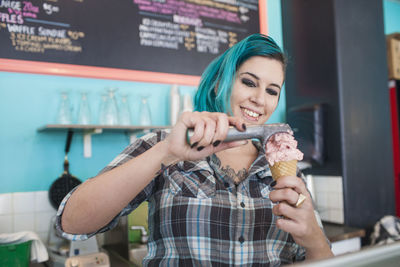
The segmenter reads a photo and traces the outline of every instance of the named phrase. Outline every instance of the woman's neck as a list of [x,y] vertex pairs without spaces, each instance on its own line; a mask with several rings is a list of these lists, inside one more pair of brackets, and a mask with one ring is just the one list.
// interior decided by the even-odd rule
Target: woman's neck
[[221,162],[221,169],[231,177],[236,184],[240,183],[243,180],[247,177],[248,171],[251,165],[257,157],[258,153],[257,149],[249,139],[249,142],[245,145],[221,151],[216,154]]

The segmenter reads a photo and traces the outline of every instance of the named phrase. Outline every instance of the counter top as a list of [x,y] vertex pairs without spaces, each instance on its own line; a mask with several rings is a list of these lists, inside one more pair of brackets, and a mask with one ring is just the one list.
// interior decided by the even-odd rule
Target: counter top
[[359,237],[361,238],[365,236],[365,230],[360,228],[355,228],[344,225],[332,223],[323,222],[325,233],[329,240],[332,242],[340,241],[353,238]]

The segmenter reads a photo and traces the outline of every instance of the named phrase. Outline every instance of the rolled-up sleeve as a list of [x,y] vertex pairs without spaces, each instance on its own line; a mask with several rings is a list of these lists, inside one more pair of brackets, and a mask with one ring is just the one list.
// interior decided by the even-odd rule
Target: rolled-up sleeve
[[[67,194],[62,201],[58,209],[56,216],[55,228],[58,234],[63,237],[70,240],[85,240],[95,235],[109,230],[115,227],[118,223],[119,218],[122,216],[126,216],[139,206],[142,202],[146,200],[152,195],[155,182],[158,176],[157,176],[121,211],[105,226],[92,233],[80,234],[76,234],[66,233],[62,228],[61,220],[66,204],[72,195],[79,186],[76,187]],[[165,138],[166,132],[160,131],[155,133],[151,133],[137,140],[130,145],[109,164],[99,174],[103,173],[123,164],[133,158],[136,157],[149,149],[161,140]]]

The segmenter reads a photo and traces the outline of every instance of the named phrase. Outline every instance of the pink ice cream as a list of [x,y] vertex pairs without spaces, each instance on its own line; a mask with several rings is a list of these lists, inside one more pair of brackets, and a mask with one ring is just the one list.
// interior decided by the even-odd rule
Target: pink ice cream
[[297,149],[297,142],[291,134],[285,133],[277,133],[269,138],[266,145],[266,157],[268,162],[270,166],[273,166],[276,162],[280,162],[294,160],[303,160],[303,153]]

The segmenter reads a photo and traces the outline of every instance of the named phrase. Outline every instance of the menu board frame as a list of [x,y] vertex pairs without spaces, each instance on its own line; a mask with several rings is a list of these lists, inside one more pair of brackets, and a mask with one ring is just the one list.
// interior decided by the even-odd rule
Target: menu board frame
[[[141,82],[176,84],[193,86],[197,86],[200,80],[200,76],[193,75],[175,74],[158,72],[135,70],[115,68],[105,67],[89,66],[70,64],[25,60],[0,58],[0,71],[50,75],[67,76],[87,78],[118,80]],[[267,34],[268,30],[267,23],[267,0],[259,0],[259,11],[260,33]]]

